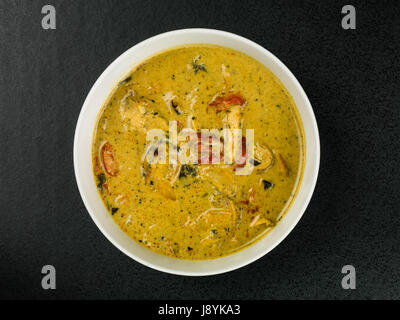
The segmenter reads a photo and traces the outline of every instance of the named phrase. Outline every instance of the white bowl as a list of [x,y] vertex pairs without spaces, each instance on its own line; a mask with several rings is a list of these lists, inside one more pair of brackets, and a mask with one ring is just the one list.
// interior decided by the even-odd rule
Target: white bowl
[[[192,276],[200,276],[217,274],[227,272],[244,266],[265,255],[280,243],[296,225],[303,214],[310,200],[316,183],[319,167],[320,149],[318,128],[310,102],[298,81],[283,63],[267,50],[253,42],[237,35],[221,31],[206,29],[184,29],[161,34],[146,40],[132,47],[119,57],[106,69],[93,86],[84,103],[78,119],[74,141],[74,165],[76,178],[79,190],[84,203],[94,222],[102,232],[114,245],[131,258],[149,267],[168,273]],[[133,67],[152,55],[171,47],[187,44],[198,44],[200,43],[213,44],[228,47],[242,52],[252,57],[270,69],[281,81],[294,99],[304,126],[306,149],[306,158],[304,164],[304,173],[298,193],[288,211],[276,227],[260,240],[243,250],[231,255],[211,260],[193,261],[176,259],[158,254],[138,244],[123,232],[105,209],[97,190],[93,176],[91,154],[92,140],[98,114],[111,91],[116,85]]]

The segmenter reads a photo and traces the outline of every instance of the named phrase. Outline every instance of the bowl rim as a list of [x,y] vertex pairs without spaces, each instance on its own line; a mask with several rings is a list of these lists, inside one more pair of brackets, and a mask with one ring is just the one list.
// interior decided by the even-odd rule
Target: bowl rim
[[[108,65],[92,86],[84,102],[79,114],[74,135],[73,154],[73,159],[75,176],[80,195],[87,211],[96,225],[105,237],[117,248],[132,259],[146,266],[156,270],[172,274],[186,276],[207,276],[220,274],[232,271],[243,267],[259,259],[271,251],[281,243],[295,227],[303,215],[309,203],[314,192],[318,176],[320,164],[320,142],[318,126],[312,106],[303,88],[297,79],[284,63],[279,60],[275,55],[260,45],[244,37],[230,32],[213,29],[203,28],[186,28],[162,33],[151,37],[136,44],[125,51]],[[86,109],[89,108],[90,101],[94,93],[97,88],[109,74],[114,66],[118,65],[130,52],[155,41],[168,37],[180,34],[188,34],[193,33],[197,33],[212,34],[230,38],[235,41],[239,41],[260,51],[275,63],[286,75],[297,89],[300,94],[310,116],[312,128],[312,134],[315,141],[314,160],[311,175],[311,180],[308,186],[308,191],[296,217],[289,226],[286,231],[281,234],[278,240],[274,242],[272,246],[251,257],[246,260],[218,270],[209,272],[205,271],[194,271],[196,272],[176,270],[172,267],[161,266],[141,258],[129,251],[119,244],[117,240],[105,230],[97,217],[93,212],[85,193],[82,181],[77,168],[79,167],[78,151],[78,141],[83,125],[84,120],[83,115]],[[157,52],[148,55],[148,57],[154,56]],[[300,185],[298,191],[299,193],[303,185]],[[247,250],[248,247],[241,250],[242,251]],[[186,44],[196,44],[190,42]]]

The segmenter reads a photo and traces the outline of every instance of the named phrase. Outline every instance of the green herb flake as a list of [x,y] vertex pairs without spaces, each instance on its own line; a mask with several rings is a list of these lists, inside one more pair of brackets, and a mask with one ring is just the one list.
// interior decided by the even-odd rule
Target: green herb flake
[[202,64],[198,63],[198,60],[202,57],[200,56],[199,56],[192,61],[192,66],[195,74],[196,74],[200,71],[202,71],[207,72],[207,71],[206,67]]
[[106,182],[106,177],[104,173],[101,173],[97,175],[98,182],[97,187],[100,191],[103,191],[103,186]]
[[192,176],[194,177],[197,176],[197,172],[196,168],[190,165],[185,164],[183,165],[182,166],[179,175],[179,177],[180,179],[185,177]]

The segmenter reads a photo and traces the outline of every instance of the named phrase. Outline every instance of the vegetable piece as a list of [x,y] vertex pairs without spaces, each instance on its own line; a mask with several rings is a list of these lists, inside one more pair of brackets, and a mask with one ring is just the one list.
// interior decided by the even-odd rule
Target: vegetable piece
[[121,85],[125,83],[127,83],[131,81],[132,77],[133,76],[128,76],[128,77],[121,81],[120,84]]
[[280,153],[276,150],[274,152],[278,165],[279,170],[282,175],[287,176],[289,175],[289,170],[286,164],[284,159]]
[[106,181],[106,177],[104,173],[100,173],[97,177],[99,181],[100,184],[104,184]]
[[265,191],[266,190],[272,188],[273,184],[270,182],[266,180],[262,180],[263,186]]
[[119,209],[120,208],[113,207],[111,210],[112,215],[114,215]]
[[236,105],[243,106],[246,102],[246,100],[239,94],[229,94],[231,95],[221,97],[221,96],[214,99],[209,103],[209,106],[215,107],[215,109],[217,113],[229,109],[231,105]]
[[251,159],[250,158],[249,163],[255,167],[259,166],[261,163],[261,162],[255,159]]
[[118,164],[114,158],[113,152],[113,148],[109,142],[105,142],[102,146],[100,151],[102,163],[107,174],[111,176],[116,176],[119,172],[118,168]]
[[200,71],[208,72],[207,71],[207,70],[203,64],[193,63],[192,64],[194,71],[195,75],[196,74]]

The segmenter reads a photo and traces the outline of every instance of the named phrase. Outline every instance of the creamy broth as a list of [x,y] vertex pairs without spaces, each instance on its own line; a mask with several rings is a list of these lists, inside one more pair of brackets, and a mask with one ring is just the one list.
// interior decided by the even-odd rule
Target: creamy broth
[[[92,151],[94,176],[102,200],[115,221],[132,239],[154,251],[172,257],[197,260],[215,258],[233,253],[253,243],[277,224],[295,196],[302,174],[304,147],[302,126],[295,104],[285,88],[273,73],[257,61],[242,53],[227,48],[208,45],[191,45],[171,49],[153,56],[135,68],[114,90],[106,102],[98,119]],[[161,129],[169,140],[169,120],[177,122],[178,132],[184,128],[190,128],[197,132],[203,129],[244,129],[254,129],[254,153],[252,159],[244,148],[240,161],[232,164],[205,164],[204,158],[199,158],[198,163],[182,164],[150,164],[143,160],[149,144],[145,137],[150,129]],[[250,175],[235,174],[245,166],[254,166]],[[208,143],[199,136],[199,146]],[[224,144],[223,138],[219,138],[218,143]],[[175,149],[180,151],[179,143]]]

